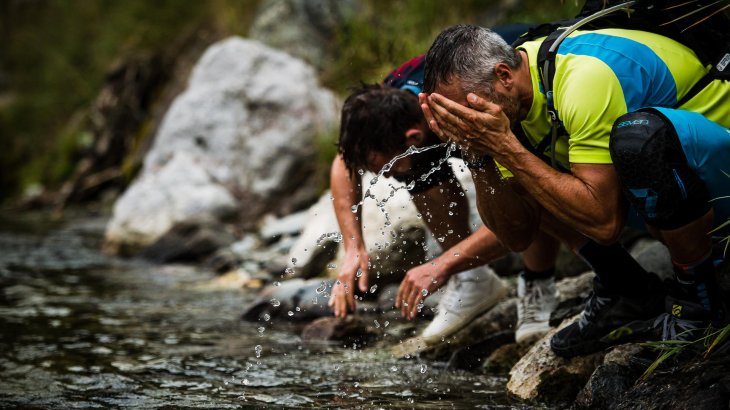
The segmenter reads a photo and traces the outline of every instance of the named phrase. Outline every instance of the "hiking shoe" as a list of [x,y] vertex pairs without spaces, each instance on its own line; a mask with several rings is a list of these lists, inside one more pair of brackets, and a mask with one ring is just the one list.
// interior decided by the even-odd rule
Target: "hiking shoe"
[[422,339],[428,344],[435,343],[451,335],[468,324],[477,316],[496,305],[500,301],[505,298],[508,292],[507,287],[491,268],[485,266],[474,269],[478,272],[470,271],[468,275],[459,274],[452,276],[447,285],[444,293],[436,308],[436,313],[434,318],[421,334]]
[[517,328],[515,334],[516,343],[527,343],[535,340],[541,337],[550,330],[549,320],[552,312],[557,307],[557,291],[555,285],[554,277],[544,279],[530,280],[526,280],[521,276],[519,276],[517,289],[519,300],[517,306]]
[[[671,294],[666,297],[665,308],[665,312],[657,317],[654,322],[654,327],[656,330],[656,337],[663,341],[671,341],[694,342],[698,341],[708,334],[714,328],[719,328],[727,325],[727,318],[718,318],[718,314],[709,311],[701,304],[695,301],[691,301],[678,295],[687,296],[686,291],[683,295],[675,288],[670,288]],[[697,343],[701,348],[702,343]]]
[[613,345],[635,340],[638,336],[648,334],[650,329],[647,319],[653,318],[663,312],[664,293],[658,278],[657,283],[645,297],[639,298],[630,298],[607,291],[598,280],[594,280],[594,291],[589,297],[581,317],[577,320],[554,334],[550,342],[553,352],[558,356],[567,358],[595,352]]

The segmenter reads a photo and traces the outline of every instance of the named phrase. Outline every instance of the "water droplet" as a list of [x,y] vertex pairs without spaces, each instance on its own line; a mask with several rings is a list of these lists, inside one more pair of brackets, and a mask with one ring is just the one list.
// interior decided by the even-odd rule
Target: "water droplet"
[[388,327],[389,323],[389,321],[385,321],[384,323],[384,327]]
[[460,253],[458,252],[454,252],[454,254],[452,254],[456,257],[459,257],[460,255]]
[[258,327],[258,329],[257,329],[260,334],[263,334],[265,330],[265,327],[261,326],[263,327]]
[[439,242],[443,243],[445,240],[445,238],[443,237],[439,237],[437,238],[438,242]]
[[427,365],[423,364],[421,364],[420,371],[420,373],[424,374],[425,372],[426,374],[427,369]]
[[362,176],[364,174],[364,170],[362,169],[360,169],[357,171],[360,176]]
[[292,275],[296,272],[295,271],[293,268],[290,267],[285,269],[285,274]]
[[282,285],[281,284],[279,281],[275,281],[274,283],[273,281],[273,286],[277,287]]
[[374,320],[374,323],[376,328],[380,328],[380,323],[376,320]]
[[256,345],[254,349],[255,350],[256,358],[260,358],[262,351],[262,346],[260,345]]
[[293,265],[296,265],[297,261],[297,258],[291,258],[291,261]]
[[317,294],[322,294],[326,289],[326,282],[322,281],[320,286],[315,290]]
[[427,296],[429,292],[425,289],[423,289],[421,293],[423,296]]
[[338,266],[337,265],[333,263],[329,263],[328,265],[327,263],[327,269],[334,269]]
[[394,366],[393,366],[389,369],[393,372],[394,372],[398,371],[398,367]]
[[356,273],[356,277],[359,278],[361,277],[363,273],[362,271],[363,270],[359,268]]
[[371,286],[369,291],[371,292],[369,293],[375,293],[378,287],[377,283],[376,285]]
[[287,313],[290,317],[294,315],[294,312],[292,311],[288,311]]
[[422,219],[422,215],[421,213],[417,213],[416,216],[418,219]]
[[295,309],[296,312],[300,312],[301,310],[299,306],[298,305]]
[[277,307],[281,305],[280,301],[274,298],[273,297],[270,301],[270,303],[273,305],[271,306]]
[[270,319],[270,315],[268,314],[264,314],[263,317],[264,321],[269,321]]

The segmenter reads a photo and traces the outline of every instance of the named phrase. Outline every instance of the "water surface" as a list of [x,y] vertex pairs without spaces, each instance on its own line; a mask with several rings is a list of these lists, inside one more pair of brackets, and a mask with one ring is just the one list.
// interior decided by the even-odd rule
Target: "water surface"
[[392,358],[383,348],[350,346],[303,346],[299,337],[301,326],[277,320],[252,324],[238,320],[245,304],[255,298],[255,292],[238,289],[209,289],[211,274],[193,266],[154,265],[141,261],[106,257],[99,252],[105,217],[79,216],[58,223],[43,215],[0,215],[0,408],[219,408],[262,407],[285,408],[310,407],[353,408],[492,408],[520,406],[504,394],[505,378],[444,370],[445,364],[414,358],[407,360]]

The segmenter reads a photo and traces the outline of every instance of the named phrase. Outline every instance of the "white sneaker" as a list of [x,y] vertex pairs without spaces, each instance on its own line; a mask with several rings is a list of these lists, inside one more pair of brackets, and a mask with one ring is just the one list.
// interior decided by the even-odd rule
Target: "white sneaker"
[[541,337],[550,330],[549,321],[551,313],[557,305],[557,291],[555,285],[554,277],[544,279],[525,281],[521,275],[518,277],[518,294],[519,300],[517,306],[517,311],[518,317],[515,338],[517,343],[527,343],[535,340]]
[[452,276],[447,285],[444,293],[436,308],[436,314],[433,320],[422,332],[421,337],[427,344],[435,343],[454,333],[468,324],[477,316],[496,305],[499,301],[505,298],[508,292],[508,288],[489,266],[484,266]]

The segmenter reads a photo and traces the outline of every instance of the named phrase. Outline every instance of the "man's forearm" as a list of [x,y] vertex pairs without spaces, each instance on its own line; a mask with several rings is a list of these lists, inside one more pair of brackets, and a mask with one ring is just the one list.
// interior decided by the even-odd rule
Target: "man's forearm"
[[472,234],[468,237],[447,250],[432,262],[439,266],[442,266],[445,273],[449,276],[476,267],[481,266],[493,261],[498,258],[506,255],[509,251],[497,238],[495,234],[485,226],[482,225]]
[[520,148],[501,156],[500,161],[513,173],[515,178],[526,191],[548,212],[573,229],[602,242],[611,242],[621,230],[624,220],[620,205],[620,192],[618,180],[612,165],[598,165],[588,164],[576,165],[572,167],[573,174],[562,173],[552,168],[520,146]]
[[346,249],[363,248],[364,244],[360,219],[361,213],[360,206],[355,214],[352,210],[352,207],[360,202],[362,196],[359,176],[352,177],[346,167],[342,158],[338,155],[335,159],[332,165],[330,177],[330,186],[333,198],[333,205],[340,230],[343,237],[344,245]]

